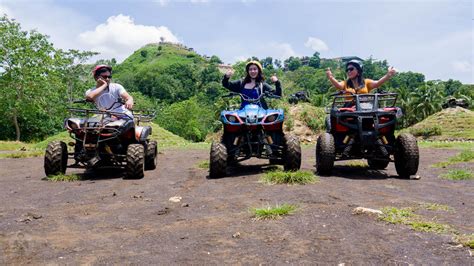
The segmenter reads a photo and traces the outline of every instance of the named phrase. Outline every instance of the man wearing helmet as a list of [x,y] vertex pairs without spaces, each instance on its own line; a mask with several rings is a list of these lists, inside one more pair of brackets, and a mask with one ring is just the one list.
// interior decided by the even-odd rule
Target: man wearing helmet
[[[125,104],[116,107],[111,111],[127,114],[131,118],[132,116],[130,110],[132,110],[134,104],[133,97],[127,93],[123,86],[117,83],[111,83],[111,77],[112,67],[107,65],[97,65],[92,72],[93,76],[96,81],[96,87],[91,89],[87,90],[85,95],[87,100],[94,101],[97,105],[100,98],[100,106],[106,106],[113,107],[113,106],[117,99],[122,98],[125,100]],[[99,97],[107,93],[108,93],[113,97]]]
[[[275,85],[276,89],[275,92],[269,84],[264,82],[265,78],[263,72],[262,66],[259,61],[252,60],[246,64],[246,77],[242,80],[229,81],[230,77],[234,74],[234,70],[229,70],[224,76],[222,81],[222,85],[226,88],[234,92],[239,93],[250,99],[257,99],[261,95],[266,92],[272,92],[274,95],[281,96],[282,94],[281,84],[277,77],[274,74],[270,79]],[[267,109],[268,107],[266,103],[262,97],[260,101],[262,108]],[[241,105],[241,109],[250,102],[243,100]]]
[[366,79],[363,78],[363,71],[362,64],[356,60],[352,60],[346,63],[346,71],[348,79],[344,81],[337,81],[334,77],[329,67],[326,72],[328,78],[333,85],[335,87],[339,90],[350,93],[357,94],[367,94],[372,90],[378,88],[396,74],[396,70],[392,67],[389,67],[387,72],[382,78],[378,80]]

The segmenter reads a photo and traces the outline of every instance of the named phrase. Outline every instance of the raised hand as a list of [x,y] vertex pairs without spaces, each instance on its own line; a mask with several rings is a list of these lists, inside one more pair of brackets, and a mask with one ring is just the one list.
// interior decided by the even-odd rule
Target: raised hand
[[225,75],[228,79],[229,78],[234,74],[234,70],[232,69],[231,69],[227,71]]
[[274,83],[278,81],[278,79],[276,75],[277,74],[273,74],[270,79],[272,83],[273,82]]
[[328,67],[326,70],[326,74],[328,78],[329,78],[333,77],[333,75],[330,68]]
[[397,72],[395,68],[391,66],[388,68],[387,76],[388,74],[388,77],[390,77],[394,76]]

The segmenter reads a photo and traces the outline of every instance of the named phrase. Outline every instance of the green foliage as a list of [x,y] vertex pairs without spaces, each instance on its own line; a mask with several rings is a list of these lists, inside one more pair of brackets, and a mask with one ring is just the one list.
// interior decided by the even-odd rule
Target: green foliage
[[325,122],[326,114],[324,110],[324,108],[316,107],[312,106],[308,104],[302,104],[302,111],[300,114],[300,118],[309,128],[315,132],[317,132],[321,130],[324,130],[325,126]]
[[462,162],[469,162],[474,160],[474,150],[465,150],[453,157],[449,158],[447,162],[441,162],[433,165],[436,167],[446,167],[446,166]]
[[[80,52],[76,50],[63,51],[59,49],[55,49],[46,36],[36,31],[22,31],[19,23],[4,16],[0,19],[0,69],[4,70],[0,74],[0,86],[2,90],[2,96],[0,100],[0,109],[6,114],[0,117],[0,123],[6,126],[0,127],[0,139],[32,140],[41,139],[56,132],[61,128],[65,113],[65,103],[74,88],[80,86],[80,74],[82,70],[77,65],[96,53],[88,52]],[[22,132],[28,133],[22,136]]]
[[199,162],[197,165],[198,168],[205,169],[209,169],[210,162],[208,161],[210,160],[206,160]]
[[403,208],[387,207],[382,209],[383,214],[378,218],[384,221],[394,224],[402,224],[410,226],[413,230],[418,231],[426,232],[443,233],[453,232],[454,230],[448,225],[447,225],[425,220],[422,216],[415,214],[413,208]]
[[318,180],[314,173],[309,171],[303,171],[289,172],[277,170],[267,172],[262,176],[261,180],[266,183],[271,184],[302,184],[302,185],[316,182]]
[[191,140],[196,142],[203,141],[208,133],[214,130],[213,126],[216,119],[213,110],[199,102],[196,97],[191,98],[191,99],[180,102],[178,102],[164,108],[160,113],[157,120],[160,125],[173,133],[178,135],[186,139]]
[[422,140],[418,141],[419,148],[430,148],[451,149],[469,149],[474,150],[474,143],[470,142],[456,142],[436,141],[427,141]]
[[460,169],[451,169],[445,174],[441,175],[441,177],[446,179],[453,180],[470,180],[474,179],[474,173],[468,170]]
[[252,208],[251,210],[254,214],[255,219],[259,220],[272,219],[277,219],[282,217],[283,216],[288,215],[293,213],[297,208],[295,205],[285,203],[281,205],[277,205],[273,207],[269,206],[261,208]]
[[47,180],[55,182],[67,182],[80,181],[81,179],[81,177],[75,174],[66,175],[64,174],[59,174],[57,175],[53,175],[46,177],[46,181]]
[[368,163],[364,161],[360,160],[353,160],[351,161],[350,161],[344,164],[346,166],[353,168],[364,168],[364,169],[369,167]]
[[426,138],[427,137],[434,136],[438,136],[442,134],[442,130],[440,126],[436,125],[429,127],[415,128],[411,128],[410,127],[409,132],[415,136],[421,136]]
[[459,243],[466,247],[469,247],[470,249],[474,249],[474,234],[461,234],[463,235],[458,235],[453,238]]

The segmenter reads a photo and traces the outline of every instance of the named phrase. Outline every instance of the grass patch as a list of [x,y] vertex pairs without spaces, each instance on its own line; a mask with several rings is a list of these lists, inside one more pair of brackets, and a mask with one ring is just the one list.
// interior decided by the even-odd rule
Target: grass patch
[[434,125],[435,126],[431,126],[416,128],[411,128],[407,131],[410,131],[408,132],[415,136],[421,136],[426,138],[432,136],[438,136],[442,135],[442,130],[440,126]]
[[64,174],[60,174],[56,175],[51,175],[45,178],[47,180],[55,182],[70,182],[77,181],[81,180],[81,177],[75,174],[66,175]]
[[289,204],[284,204],[280,205],[277,205],[273,207],[270,206],[262,208],[252,208],[251,210],[254,215],[255,219],[259,220],[272,219],[277,219],[282,217],[283,216],[292,214],[297,208],[295,205]]
[[34,151],[17,152],[17,151],[10,153],[0,153],[0,158],[22,158],[35,157],[39,157],[44,155],[44,151],[36,150],[32,150]]
[[427,210],[436,211],[453,211],[455,210],[451,207],[446,205],[435,203],[421,203],[420,206],[425,209]]
[[202,162],[198,163],[197,167],[203,169],[209,169],[210,162],[208,161],[210,160],[206,160],[204,161],[200,161]]
[[431,221],[426,221],[422,216],[415,214],[413,208],[403,208],[387,207],[382,209],[383,215],[379,216],[379,219],[393,224],[401,224],[410,226],[413,230],[418,231],[427,232],[442,233],[453,232],[454,230],[448,225],[438,223]]
[[429,141],[422,140],[418,141],[418,146],[421,148],[431,148],[452,149],[463,149],[474,150],[474,142],[467,142],[453,141],[449,142],[443,141]]
[[451,170],[450,170],[446,173],[441,175],[442,178],[452,180],[470,180],[474,179],[474,175],[471,171],[462,169],[453,169]]
[[13,141],[0,141],[0,150],[5,151],[12,151],[24,149],[28,149],[30,145],[31,144],[21,142]]
[[343,165],[345,166],[353,168],[368,168],[369,166],[367,162],[360,160],[356,160],[354,161],[350,161]]
[[443,168],[449,165],[458,163],[463,162],[467,162],[474,161],[474,150],[464,150],[459,154],[455,156],[448,159],[448,161],[444,162],[437,163],[432,166],[436,167],[441,167]]
[[455,237],[455,241],[461,244],[466,247],[469,247],[470,249],[474,249],[474,234],[467,235],[465,234],[463,235],[458,235]]
[[313,172],[307,171],[286,172],[281,170],[274,170],[265,173],[260,180],[269,184],[298,184],[305,185],[303,184],[313,183],[317,181],[317,176],[315,176]]

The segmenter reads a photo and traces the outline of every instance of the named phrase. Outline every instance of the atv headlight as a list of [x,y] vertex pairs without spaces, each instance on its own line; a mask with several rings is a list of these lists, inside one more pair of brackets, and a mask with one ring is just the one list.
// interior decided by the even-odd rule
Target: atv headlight
[[266,117],[265,122],[266,123],[270,123],[276,121],[278,117],[278,114],[273,114],[271,115]]
[[226,119],[230,122],[233,123],[237,122],[237,118],[235,116],[231,115],[226,115]]

